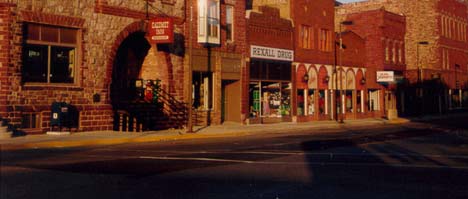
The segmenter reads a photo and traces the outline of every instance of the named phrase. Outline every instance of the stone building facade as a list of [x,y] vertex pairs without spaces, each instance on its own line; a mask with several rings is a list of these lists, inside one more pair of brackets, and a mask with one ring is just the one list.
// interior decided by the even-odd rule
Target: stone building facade
[[[382,8],[390,12],[406,16],[406,32],[404,40],[405,46],[405,55],[404,57],[407,69],[405,73],[405,77],[409,83],[417,87],[427,87],[429,89],[423,89],[412,94],[421,97],[420,107],[439,107],[431,112],[442,112],[447,108],[455,108],[463,106],[467,106],[468,95],[466,88],[468,65],[468,44],[466,38],[468,13],[468,2],[465,0],[435,0],[421,1],[399,0],[371,0],[362,2],[346,4],[337,7],[337,15],[343,17],[349,14],[358,12],[381,9]],[[434,91],[429,91],[432,83],[441,84],[439,90],[443,90],[433,99],[428,99]],[[421,112],[425,110],[415,110]],[[415,84],[424,84],[419,86]]]
[[[3,119],[8,119],[10,124],[27,133],[43,133],[50,128],[52,102],[66,102],[74,106],[79,113],[78,123],[76,127],[78,131],[99,130],[113,130],[115,122],[114,118],[113,96],[122,95],[116,92],[115,85],[123,81],[122,77],[161,79],[161,84],[176,100],[185,101],[184,94],[185,89],[183,80],[185,52],[184,39],[185,1],[165,0],[150,0],[148,6],[145,1],[99,0],[60,1],[56,0],[30,0],[24,1],[2,0],[0,4],[1,19],[0,35],[1,39],[0,56],[0,114]],[[150,45],[145,37],[146,28],[148,24],[147,19],[154,17],[170,17],[174,19],[175,43],[165,45]],[[115,69],[124,64],[126,68]],[[137,46],[128,45],[137,42]]]

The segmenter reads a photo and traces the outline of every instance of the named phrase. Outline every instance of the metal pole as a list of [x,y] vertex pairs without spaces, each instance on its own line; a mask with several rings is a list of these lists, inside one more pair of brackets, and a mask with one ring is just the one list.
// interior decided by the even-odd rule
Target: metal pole
[[190,13],[189,34],[189,49],[188,78],[188,95],[187,99],[188,113],[188,119],[186,133],[193,133],[193,127],[192,98],[192,73],[193,75],[192,68],[192,59],[193,43],[192,38],[193,18],[193,7],[192,2],[193,1],[189,0],[190,8]]
[[338,122],[339,122],[338,117],[338,102],[336,98],[337,94],[338,83],[337,66],[337,57],[336,42],[334,42],[334,74],[335,80],[334,78],[335,84],[335,88],[331,88],[334,90],[334,93],[333,93],[335,97],[333,98],[335,102],[335,110],[333,114],[334,115],[334,119]]
[[[344,115],[342,111],[344,105],[342,99],[342,71],[340,68],[339,72],[340,76],[339,83],[339,99],[340,108],[339,113],[341,113],[337,116],[341,116],[339,118],[339,123],[343,123],[343,119]],[[342,27],[341,29],[343,21],[342,23],[339,24],[339,60],[339,64],[341,67],[342,63]]]

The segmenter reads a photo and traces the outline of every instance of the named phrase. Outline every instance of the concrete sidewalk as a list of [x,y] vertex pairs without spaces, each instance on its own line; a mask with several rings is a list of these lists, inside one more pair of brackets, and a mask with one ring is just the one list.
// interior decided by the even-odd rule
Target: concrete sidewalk
[[322,121],[303,123],[292,123],[288,122],[273,124],[265,124],[243,125],[236,123],[225,123],[221,125],[217,125],[205,127],[194,127],[194,133],[185,133],[185,129],[173,129],[157,131],[137,132],[96,131],[84,132],[79,132],[63,135],[49,135],[45,134],[39,135],[30,135],[5,139],[0,139],[0,146],[1,150],[13,150],[24,149],[45,148],[68,147],[79,147],[101,145],[108,145],[129,143],[142,142],[154,142],[172,140],[193,139],[214,138],[253,135],[264,133],[281,133],[294,131],[309,130],[312,132],[320,132],[319,129],[342,128],[342,127],[378,125],[401,123],[406,123],[410,120],[400,119],[391,121],[382,119],[362,119],[358,120],[346,120],[344,124],[339,124],[334,121]]

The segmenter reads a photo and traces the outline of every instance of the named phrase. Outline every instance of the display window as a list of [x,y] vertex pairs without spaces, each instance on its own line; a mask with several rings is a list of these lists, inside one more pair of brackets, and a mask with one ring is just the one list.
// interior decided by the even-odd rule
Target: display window
[[255,81],[250,83],[249,88],[250,98],[249,96],[250,116],[251,118],[262,117],[277,117],[290,116],[291,83],[287,82],[257,82]]
[[192,92],[193,100],[193,108],[200,110],[208,110],[212,108],[212,95],[213,90],[212,81],[212,72],[202,72],[194,71],[193,74],[192,84],[193,88],[193,94]]
[[452,90],[451,96],[451,100],[452,106],[453,108],[457,108],[460,107],[461,102],[460,95],[460,90],[456,89],[457,90]]
[[353,94],[352,90],[346,90],[345,93],[345,100],[344,98],[345,104],[345,111],[348,113],[352,113],[354,112],[353,105],[352,92]]
[[325,115],[326,113],[326,109],[325,105],[326,99],[325,94],[325,90],[321,90],[319,91],[318,102],[319,106],[319,110],[318,110],[320,115]]
[[373,89],[369,89],[367,99],[368,110],[372,112],[373,111],[379,111],[380,109],[379,92],[379,90]]
[[363,107],[363,103],[362,105],[363,99],[363,92],[362,90],[358,90],[357,93],[356,99],[357,103],[356,104],[357,108],[356,106],[357,113],[362,113],[364,112]]
[[314,115],[315,113],[315,90],[313,89],[308,89],[308,93],[306,94],[307,98],[307,115]]

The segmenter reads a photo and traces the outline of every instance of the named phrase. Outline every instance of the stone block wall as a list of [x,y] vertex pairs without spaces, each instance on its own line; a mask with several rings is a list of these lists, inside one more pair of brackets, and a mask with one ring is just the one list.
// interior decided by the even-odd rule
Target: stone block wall
[[10,55],[10,39],[11,35],[9,31],[12,21],[12,14],[13,14],[11,10],[14,8],[14,4],[4,3],[0,3],[0,117],[7,117],[7,100],[10,87],[9,81]]
[[[67,1],[57,0],[30,0],[28,1],[14,1],[8,4],[0,2],[0,38],[0,105],[0,115],[7,116],[11,123],[17,125],[21,124],[21,115],[25,113],[36,113],[40,120],[39,126],[32,131],[44,132],[49,126],[51,103],[55,101],[65,101],[77,107],[80,112],[79,130],[112,130],[113,114],[109,90],[112,79],[112,68],[117,49],[126,36],[137,31],[145,31],[146,1],[106,0],[71,0]],[[78,65],[74,84],[67,84],[28,83],[21,80],[23,32],[24,24],[28,22],[74,28],[78,29]],[[175,33],[182,33],[182,19],[184,15],[184,1],[160,1],[150,0],[149,17],[160,16],[163,11],[165,15],[175,17],[176,24]],[[167,56],[172,66],[172,75],[178,79],[183,75],[183,55],[176,55],[172,53]],[[183,87],[181,83],[173,79],[169,84],[175,88],[171,91],[182,100]],[[93,101],[93,95],[100,94],[100,101]]]

